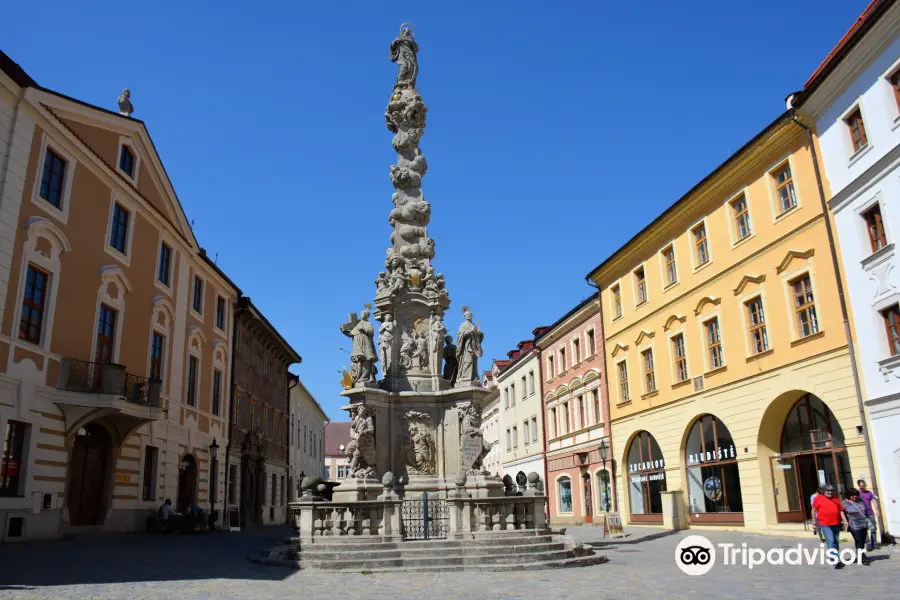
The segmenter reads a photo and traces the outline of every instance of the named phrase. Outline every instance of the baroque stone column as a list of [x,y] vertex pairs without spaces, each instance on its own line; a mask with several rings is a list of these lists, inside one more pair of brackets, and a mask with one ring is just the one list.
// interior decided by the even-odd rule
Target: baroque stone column
[[385,267],[376,280],[375,319],[381,322],[379,347],[382,358],[382,389],[390,391],[435,391],[449,387],[441,376],[444,337],[447,332],[442,318],[450,302],[443,275],[435,272],[431,263],[435,255],[435,241],[428,236],[427,227],[430,220],[431,206],[423,197],[422,180],[427,171],[427,162],[419,147],[426,123],[427,107],[415,87],[418,70],[417,56],[418,45],[408,27],[403,27],[391,45],[391,60],[398,63],[399,70],[385,114],[387,128],[394,133],[392,145],[397,154],[397,163],[390,167],[390,178],[395,190],[392,198],[394,206],[389,215],[389,222],[393,228],[385,261]]

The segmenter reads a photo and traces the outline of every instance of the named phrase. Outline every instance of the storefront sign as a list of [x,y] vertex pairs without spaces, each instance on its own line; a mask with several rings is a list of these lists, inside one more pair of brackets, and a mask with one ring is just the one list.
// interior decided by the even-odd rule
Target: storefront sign
[[718,447],[715,452],[711,451],[700,452],[687,455],[688,466],[712,462],[733,459],[737,458],[734,446],[732,445],[727,447]]
[[775,466],[776,469],[787,470],[792,468],[792,464],[779,464]]
[[659,460],[647,461],[629,464],[628,471],[631,473],[654,470],[659,470],[664,468],[664,461],[660,458]]
[[662,473],[657,473],[641,475],[634,475],[630,476],[631,483],[639,483],[651,481],[665,481],[665,472],[660,472]]

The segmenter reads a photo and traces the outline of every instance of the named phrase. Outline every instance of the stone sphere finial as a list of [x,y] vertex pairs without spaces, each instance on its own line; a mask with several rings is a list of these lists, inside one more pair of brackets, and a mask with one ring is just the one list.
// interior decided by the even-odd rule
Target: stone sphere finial
[[466,484],[468,476],[466,472],[460,471],[455,478],[455,485],[459,488],[464,488]]
[[395,484],[395,478],[392,472],[388,471],[383,474],[382,480],[382,484],[385,488],[392,489]]
[[540,479],[539,475],[535,472],[530,472],[527,476],[527,482],[533,485],[539,481]]

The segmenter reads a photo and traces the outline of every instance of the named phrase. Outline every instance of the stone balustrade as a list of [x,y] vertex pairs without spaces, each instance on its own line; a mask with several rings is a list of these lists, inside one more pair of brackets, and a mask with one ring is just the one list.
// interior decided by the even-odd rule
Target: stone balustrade
[[294,519],[294,524],[301,540],[313,541],[317,538],[341,536],[351,536],[377,538],[386,541],[402,539],[399,498],[385,498],[367,501],[334,502],[317,498],[309,498],[289,503],[289,508]]
[[475,535],[496,532],[510,532],[520,530],[547,531],[546,516],[547,497],[542,495],[531,495],[479,498],[463,497],[451,494],[447,501],[451,504],[450,517],[450,535],[457,539],[474,537]]

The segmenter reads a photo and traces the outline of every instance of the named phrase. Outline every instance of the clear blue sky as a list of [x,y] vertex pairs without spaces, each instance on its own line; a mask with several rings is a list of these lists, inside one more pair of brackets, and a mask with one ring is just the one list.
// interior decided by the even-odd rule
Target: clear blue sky
[[343,419],[337,372],[347,361],[338,325],[374,297],[374,282],[389,244],[391,196],[389,165],[396,161],[382,115],[397,71],[387,52],[402,20],[415,21],[420,49],[419,89],[430,109],[422,149],[430,164],[423,190],[433,209],[430,234],[437,241],[436,269],[445,273],[453,304],[445,322],[455,333],[463,303],[471,306],[486,335],[484,369],[538,325],[551,323],[591,292],[583,280],[587,273],[784,110],[784,97],[799,87],[865,7],[869,0],[814,0],[731,2],[430,2],[64,2],[7,2],[0,26],[1,47],[43,86],[112,110],[121,88],[131,87],[136,117],[146,122],[200,242],[304,357],[296,371],[333,419]]

